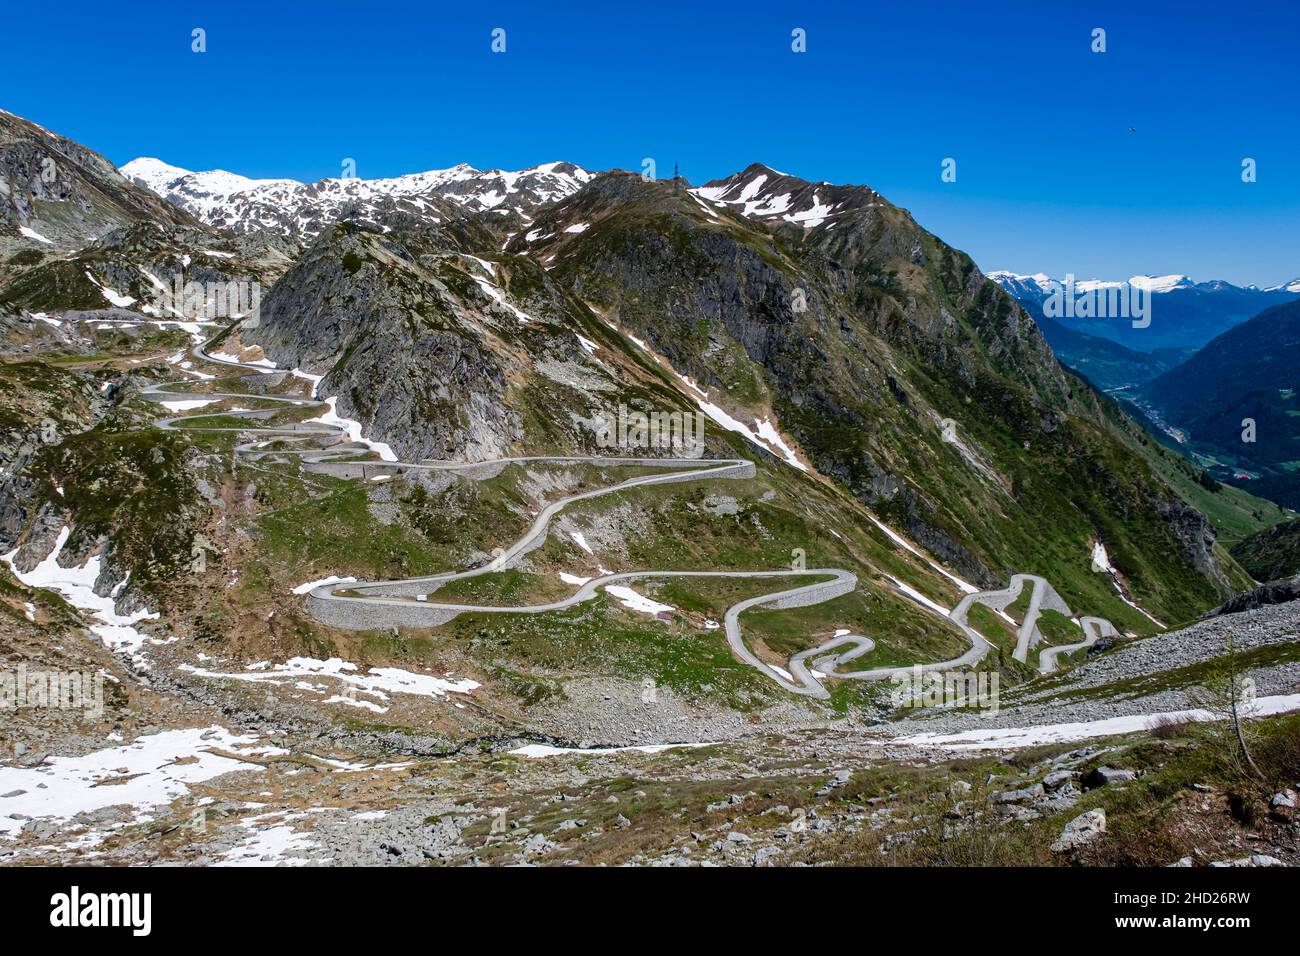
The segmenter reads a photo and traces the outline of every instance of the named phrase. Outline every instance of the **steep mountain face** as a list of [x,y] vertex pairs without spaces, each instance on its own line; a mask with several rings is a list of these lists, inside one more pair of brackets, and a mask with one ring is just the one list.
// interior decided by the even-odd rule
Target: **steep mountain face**
[[255,180],[220,170],[194,173],[151,158],[138,158],[121,167],[121,174],[212,226],[240,234],[257,234],[268,230],[306,243],[314,240],[328,225],[343,216],[376,220],[400,214],[425,217],[435,222],[463,214],[487,211],[527,216],[534,208],[573,193],[592,177],[591,173],[567,162],[548,163],[520,171],[479,170],[467,165],[381,180],[353,178],[327,179],[312,183],[281,179]]
[[1104,338],[1075,331],[1041,314],[1040,307],[1025,305],[1026,310],[1035,320],[1059,361],[1088,378],[1092,383],[1103,390],[1126,389],[1149,381],[1177,364],[1177,360],[1167,348],[1150,353],[1135,351]]
[[277,238],[221,236],[199,226],[163,226],[146,220],[111,232],[69,258],[33,253],[29,267],[17,272],[0,292],[0,312],[43,313],[125,307],[152,319],[179,320],[196,317],[194,308],[184,309],[178,286],[195,283],[202,287],[241,281],[268,291],[276,279],[287,269],[298,249]]
[[[1060,314],[1048,317],[1074,331],[1109,340],[1137,352],[1153,353],[1163,349],[1198,349],[1218,335],[1267,308],[1293,301],[1300,295],[1300,279],[1268,288],[1239,287],[1220,280],[1196,283],[1184,275],[1163,276],[1134,276],[1124,282],[1096,280],[1075,281],[1075,291],[1083,293],[1118,289],[1127,284],[1151,293],[1150,326],[1137,328],[1126,318],[1087,318]],[[990,272],[987,276],[1008,291],[1036,318],[1044,314],[1043,306],[1053,290],[1052,279],[1045,274],[1019,275],[1008,272]],[[1074,368],[1083,364],[1081,357],[1090,353],[1067,350],[1060,357]],[[1132,372],[1141,373],[1141,366],[1133,365]],[[1121,384],[1135,384],[1136,379]]]
[[1232,554],[1255,579],[1262,582],[1269,582],[1300,575],[1300,521],[1290,520],[1259,532],[1244,539],[1232,547]]
[[[32,250],[56,251],[77,248],[122,227],[146,219],[165,225],[198,225],[192,217],[162,201],[154,193],[128,182],[107,159],[82,145],[0,109],[0,263],[11,253]],[[8,269],[0,264],[0,279]]]
[[500,237],[475,217],[442,227],[420,217],[388,217],[383,231],[349,221],[334,224],[277,285],[264,302],[259,327],[243,333],[241,344],[260,346],[277,364],[324,376],[317,389],[319,396],[335,398],[337,411],[362,423],[368,434],[391,445],[404,461],[425,458],[478,460],[522,453],[578,453],[595,448],[592,422],[603,409],[645,400],[634,382],[645,373],[622,371],[618,350],[608,349],[603,360],[593,356],[613,333],[584,315],[540,265],[528,257],[502,255]]
[[1190,447],[1216,458],[1224,467],[1224,479],[1243,474],[1250,477],[1236,479],[1243,487],[1294,508],[1300,503],[1300,480],[1292,476],[1300,465],[1300,441],[1294,423],[1300,412],[1298,370],[1300,359],[1300,301],[1268,310],[1213,340],[1184,364],[1155,379],[1141,390],[1141,397],[1160,412],[1164,419],[1183,433]]
[[1034,320],[1061,363],[1085,376],[1098,387],[1106,391],[1131,388],[1148,381],[1177,364],[1184,357],[1182,350],[1165,348],[1144,352],[1129,348],[1107,338],[1079,331],[1044,313],[1043,304],[1050,279],[1046,275],[1022,276],[1002,272],[989,274],[989,278],[1008,291]]
[[199,326],[217,318],[227,321],[238,312],[224,308],[231,292],[245,310],[284,273],[301,249],[292,239],[265,233],[237,236],[210,228],[146,188],[125,179],[101,154],[0,110],[0,215],[16,227],[12,235],[0,229],[0,354],[22,355],[51,348],[71,355],[100,353],[111,339],[145,338],[182,343],[201,333]]
[[1249,392],[1252,388],[1267,391],[1289,388],[1296,384],[1296,360],[1300,355],[1300,302],[1270,309],[1215,339],[1183,364],[1150,383],[1143,391],[1146,396],[1172,412],[1182,415],[1198,410],[1210,412],[1205,406],[1231,402],[1233,394]]
[[642,339],[680,374],[736,415],[778,421],[818,469],[903,525],[914,538],[979,583],[1004,580],[1010,567],[1028,567],[1101,537],[1144,597],[1181,614],[1226,585],[1209,525],[1132,457],[1113,428],[1118,412],[1084,383],[1060,368],[1034,322],[963,255],[924,231],[907,214],[867,188],[805,183],[759,165],[696,190],[616,172],[601,177],[568,199],[540,211],[532,229],[511,239],[506,251],[535,257],[599,315]]

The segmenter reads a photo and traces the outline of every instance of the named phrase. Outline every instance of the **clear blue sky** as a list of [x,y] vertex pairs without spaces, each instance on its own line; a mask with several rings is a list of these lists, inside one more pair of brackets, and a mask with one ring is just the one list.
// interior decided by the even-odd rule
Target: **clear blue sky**
[[[1172,272],[1265,285],[1300,276],[1299,4],[1274,3],[844,2],[493,3],[378,0],[171,0],[152,2],[68,0],[54,22],[43,4],[7,3],[0,41],[0,105],[101,151],[117,164],[145,154],[191,169],[223,168],[252,177],[336,177],[345,156],[369,179],[455,164],[515,168],[562,158],[592,169],[638,168],[645,156],[699,184],[758,160],[808,179],[870,184],[947,241],[970,252],[982,267],[1109,277]],[[1090,52],[1092,28],[1107,29],[1107,53]],[[1258,183],[1241,183],[1241,161],[1258,160]],[[492,28],[506,29],[507,53],[490,53]],[[943,158],[957,159],[957,183],[939,181]],[[191,53],[191,29],[206,29],[208,52]],[[807,54],[790,52],[794,27],[807,30]]]

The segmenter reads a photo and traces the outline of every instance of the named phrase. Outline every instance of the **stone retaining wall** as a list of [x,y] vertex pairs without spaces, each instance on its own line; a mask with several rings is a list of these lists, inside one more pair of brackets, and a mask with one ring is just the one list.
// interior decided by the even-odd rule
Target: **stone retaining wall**
[[768,601],[761,602],[755,606],[780,610],[815,605],[842,596],[855,590],[857,583],[856,575],[847,574],[834,580],[809,586],[804,590]]
[[314,591],[308,594],[307,609],[313,618],[332,627],[351,630],[366,630],[402,627],[419,629],[435,627],[448,622],[460,614],[458,610],[413,601],[385,603],[334,598],[318,596]]

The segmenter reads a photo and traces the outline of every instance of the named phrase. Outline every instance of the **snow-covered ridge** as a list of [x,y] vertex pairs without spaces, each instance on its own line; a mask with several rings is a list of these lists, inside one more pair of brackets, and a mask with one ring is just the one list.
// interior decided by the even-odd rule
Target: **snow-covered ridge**
[[[1136,275],[1126,280],[1103,280],[1099,279],[1075,280],[1074,289],[1083,292],[1107,288],[1118,288],[1126,285],[1156,293],[1163,293],[1182,288],[1193,288],[1196,284],[1188,276],[1179,274],[1162,276]],[[1044,292],[1049,292],[1053,285],[1064,285],[1065,278],[1055,279],[1042,272],[1031,275],[1022,275],[1007,271],[997,270],[984,273],[987,278],[1005,287],[1033,285]]]
[[690,190],[696,197],[723,208],[729,208],[749,218],[765,219],[778,218],[812,229],[822,225],[831,217],[845,211],[838,203],[826,201],[821,193],[831,185],[827,183],[810,184],[761,164],[757,164],[729,178]]
[[594,173],[569,163],[552,162],[521,170],[480,170],[466,164],[384,179],[332,178],[306,184],[293,179],[253,179],[223,170],[191,171],[148,157],[138,158],[119,168],[122,175],[210,224],[243,233],[269,229],[309,240],[346,207],[364,209],[366,205],[387,200],[403,201],[408,211],[437,219],[437,209],[430,201],[448,202],[471,211],[508,210],[526,214],[539,205],[567,197],[593,178]]
[[[1135,275],[1125,280],[1075,279],[1074,288],[1078,293],[1129,286],[1156,294],[1161,294],[1187,289],[1212,292],[1240,290],[1249,290],[1267,292],[1286,292],[1300,294],[1300,278],[1262,289],[1254,285],[1240,286],[1221,280],[1198,282],[1183,274],[1160,275]],[[1049,295],[1055,286],[1064,285],[1065,277],[1054,278],[1042,272],[1026,275],[1004,270],[985,271],[985,276],[1013,294],[1026,295]]]

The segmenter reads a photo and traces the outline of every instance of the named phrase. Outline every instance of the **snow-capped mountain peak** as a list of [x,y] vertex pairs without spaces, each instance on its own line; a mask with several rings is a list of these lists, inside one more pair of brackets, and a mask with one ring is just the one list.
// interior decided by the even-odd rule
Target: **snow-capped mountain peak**
[[833,228],[836,218],[847,212],[877,204],[879,196],[867,187],[833,185],[826,182],[812,183],[760,163],[754,163],[745,169],[726,178],[712,181],[690,191],[699,198],[718,207],[728,209],[746,217],[772,222],[791,222],[810,230],[822,226]]
[[304,184],[288,179],[253,179],[220,169],[196,172],[171,165],[153,157],[140,157],[119,168],[121,174],[137,184],[149,189],[165,199],[206,221],[211,222],[229,205],[232,196],[256,190],[288,190]]
[[364,213],[380,204],[395,204],[401,210],[439,221],[439,203],[451,203],[475,212],[490,210],[528,214],[536,207],[569,196],[592,178],[594,174],[567,162],[550,162],[519,171],[479,170],[467,164],[384,179],[329,178],[310,183],[289,179],[253,179],[222,170],[194,172],[143,156],[119,168],[124,176],[214,226],[240,233],[272,230],[307,242],[346,210]]
[[[1085,292],[1129,286],[1156,294],[1195,288],[1206,290],[1221,288],[1234,288],[1231,284],[1216,280],[1206,283],[1197,283],[1184,274],[1157,275],[1135,275],[1123,280],[1074,279],[1073,287],[1076,292]],[[1064,285],[1067,277],[1053,278],[1042,272],[1030,275],[1025,275],[1003,270],[986,271],[985,276],[1013,293],[1037,290],[1048,295],[1055,287]]]
[[193,175],[192,171],[168,164],[156,158],[150,157],[138,157],[119,168],[119,172],[127,178],[156,192],[169,183],[187,176]]
[[985,273],[987,279],[1000,283],[1031,283],[1040,287],[1045,286],[1053,281],[1050,276],[1042,272],[1031,275],[1022,275],[1004,270],[996,270]]
[[1153,292],[1168,292],[1178,288],[1188,288],[1194,285],[1191,279],[1185,275],[1151,276],[1147,275],[1133,276],[1128,280],[1128,284],[1135,288],[1141,288]]

